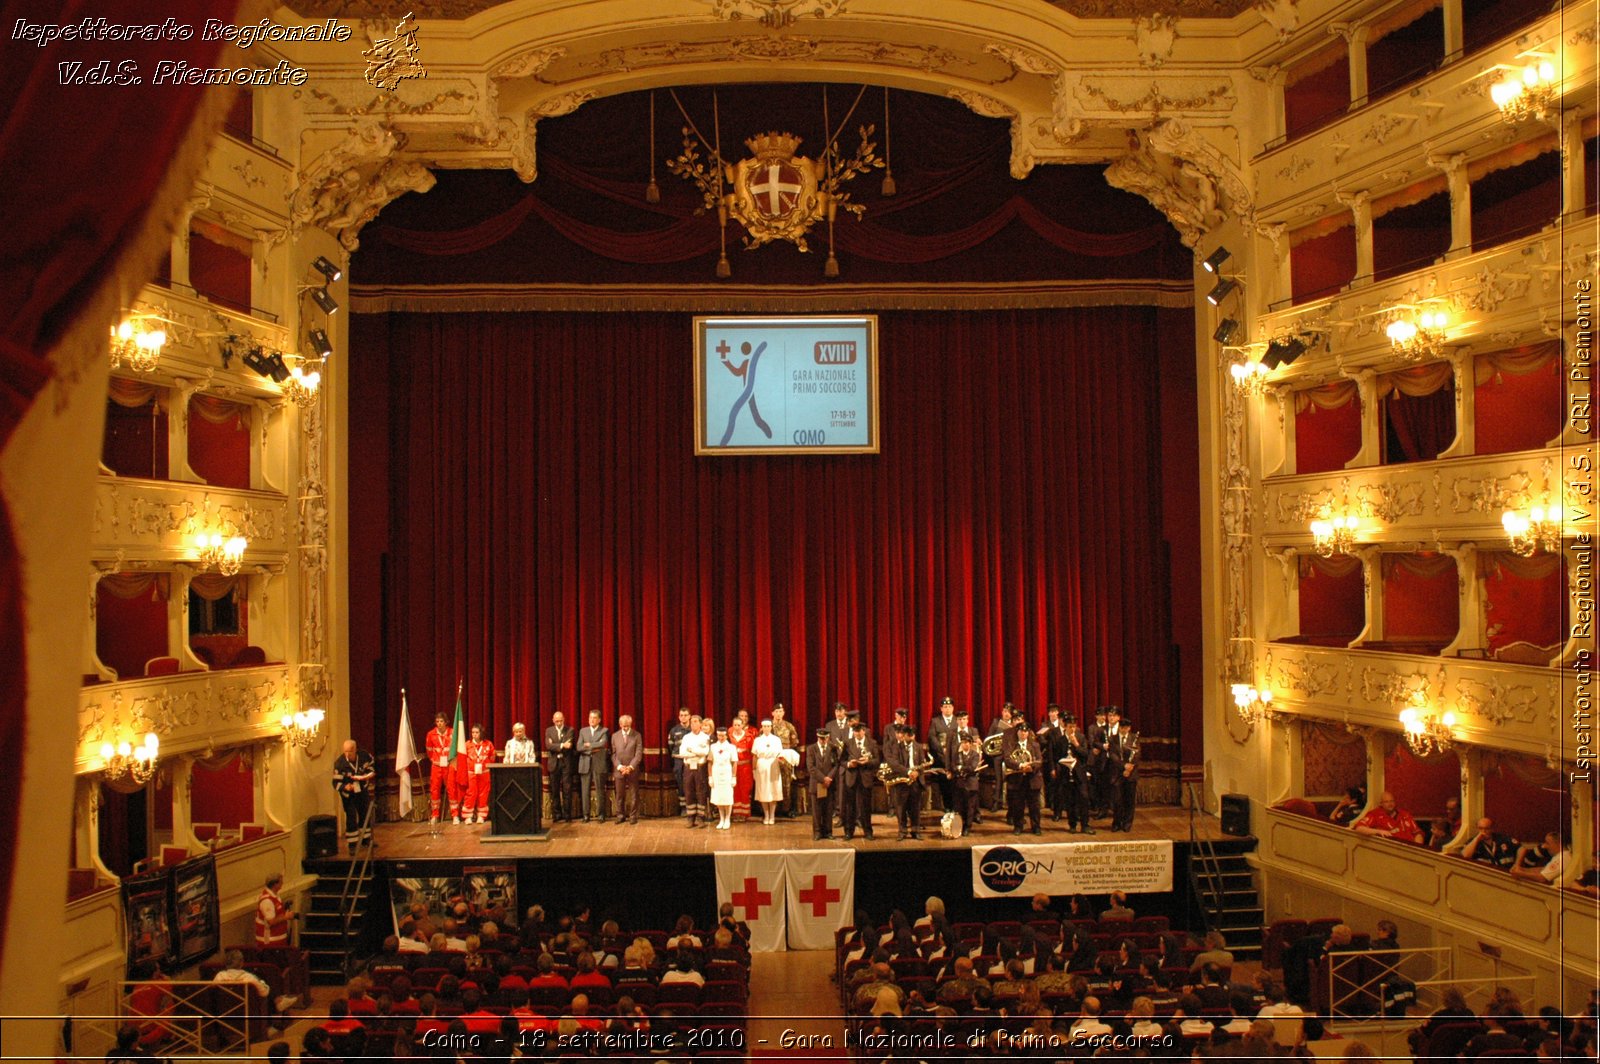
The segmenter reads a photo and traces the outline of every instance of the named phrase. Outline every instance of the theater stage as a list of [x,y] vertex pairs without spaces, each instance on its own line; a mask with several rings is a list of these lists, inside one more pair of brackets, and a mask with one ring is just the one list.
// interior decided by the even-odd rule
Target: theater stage
[[[643,818],[632,826],[606,822],[547,824],[549,841],[486,841],[488,826],[397,822],[376,825],[377,858],[384,860],[566,858],[617,856],[688,856],[729,850],[839,848],[851,846],[864,853],[891,850],[966,850],[972,846],[1010,841],[1056,843],[1167,839],[1186,843],[1190,835],[1190,811],[1180,806],[1140,807],[1132,833],[1109,832],[1100,820],[1094,836],[1067,833],[1064,822],[1043,821],[1041,836],[1015,835],[999,814],[987,814],[965,839],[945,839],[939,835],[937,814],[926,814],[921,840],[897,841],[895,823],[886,816],[875,816],[873,842],[858,834],[852,842],[844,841],[838,828],[832,841],[814,841],[809,814],[766,827],[758,817],[725,830],[687,827],[685,818]],[[1194,818],[1195,834],[1204,841],[1224,840],[1217,817],[1201,815]]]

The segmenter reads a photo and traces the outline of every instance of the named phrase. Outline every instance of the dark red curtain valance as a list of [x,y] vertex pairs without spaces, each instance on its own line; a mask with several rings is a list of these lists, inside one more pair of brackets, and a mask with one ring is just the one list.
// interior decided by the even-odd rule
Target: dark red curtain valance
[[[1179,704],[1169,611],[1175,585],[1164,535],[1160,351],[1189,348],[1147,307],[884,315],[881,320],[882,454],[871,456],[694,458],[687,314],[357,314],[352,321],[353,386],[366,400],[352,406],[352,589],[365,571],[384,573],[381,610],[352,609],[354,671],[375,665],[376,745],[388,747],[403,684],[414,721],[453,701],[457,678],[464,679],[469,715],[503,739],[513,719],[540,726],[555,709],[635,713],[653,746],[679,704],[719,715],[784,700],[801,726],[814,725],[834,699],[861,707],[874,723],[902,704],[923,719],[944,694],[988,719],[1007,698],[1036,715],[1053,699],[1074,712],[1111,701],[1126,705],[1146,734],[1177,737]],[[1196,520],[1185,500],[1176,535]]]

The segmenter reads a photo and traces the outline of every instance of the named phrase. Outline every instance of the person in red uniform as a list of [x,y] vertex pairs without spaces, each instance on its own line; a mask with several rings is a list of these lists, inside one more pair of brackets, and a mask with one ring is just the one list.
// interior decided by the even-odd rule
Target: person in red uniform
[[426,735],[426,752],[431,767],[430,776],[431,823],[438,823],[441,815],[441,790],[447,795],[452,817],[456,823],[460,822],[460,790],[456,774],[452,771],[450,758],[453,733],[444,714],[439,712],[435,719],[435,728]]
[[495,761],[496,750],[493,743],[482,738],[482,725],[472,725],[471,737],[466,745],[467,771],[466,795],[463,803],[466,823],[473,823],[475,814],[479,823],[489,823],[489,788],[490,780],[489,765]]
[[278,891],[282,885],[283,878],[281,874],[274,873],[267,878],[258,898],[258,905],[254,923],[254,936],[257,949],[274,948],[286,948],[289,944],[289,926],[293,915],[291,907],[280,898]]
[[1351,825],[1352,830],[1360,834],[1390,838],[1395,840],[1421,845],[1424,840],[1419,826],[1409,812],[1399,808],[1392,792],[1382,792],[1379,806],[1369,811]]

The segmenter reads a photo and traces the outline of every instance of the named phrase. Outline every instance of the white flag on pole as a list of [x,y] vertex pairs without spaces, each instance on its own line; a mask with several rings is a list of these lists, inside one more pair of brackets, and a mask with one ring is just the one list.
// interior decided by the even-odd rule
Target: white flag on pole
[[402,817],[409,815],[412,808],[411,766],[419,760],[417,756],[410,724],[405,692],[402,688],[402,701],[395,756],[395,772],[400,777],[399,788],[398,809]]

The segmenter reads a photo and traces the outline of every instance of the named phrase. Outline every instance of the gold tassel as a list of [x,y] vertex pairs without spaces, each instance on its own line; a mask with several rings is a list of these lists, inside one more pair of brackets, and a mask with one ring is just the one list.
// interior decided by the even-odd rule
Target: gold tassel
[[645,192],[645,199],[647,203],[655,204],[660,202],[660,190],[656,178],[652,176],[647,185]]
[[881,194],[886,197],[891,197],[897,194],[897,187],[892,174],[889,97],[889,90],[887,85],[884,89],[884,151],[885,173],[881,187]]
[[655,204],[660,202],[660,192],[656,176],[656,170],[655,127],[656,123],[655,108],[655,96],[652,90],[649,99],[649,154],[651,170],[650,178],[645,191],[645,199],[647,203]]

